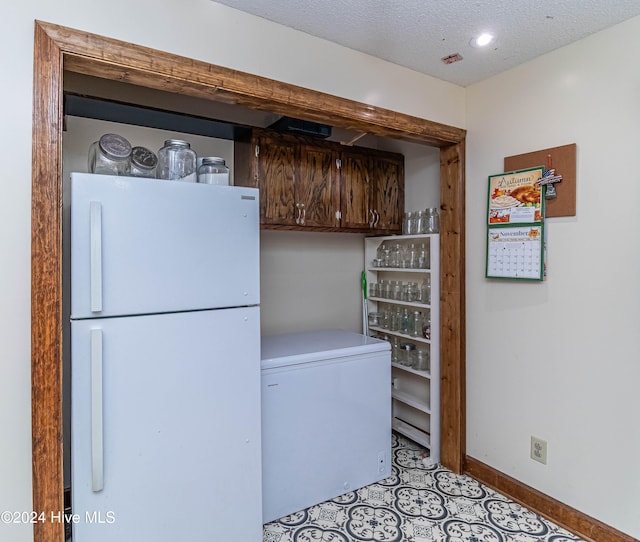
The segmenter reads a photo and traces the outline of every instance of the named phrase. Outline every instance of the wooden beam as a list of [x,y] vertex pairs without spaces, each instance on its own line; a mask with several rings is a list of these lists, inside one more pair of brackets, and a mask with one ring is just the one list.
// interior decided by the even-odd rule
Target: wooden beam
[[141,86],[268,111],[305,120],[326,123],[337,127],[439,147],[457,143],[465,139],[466,131],[462,129],[319,92],[297,86],[184,57],[47,23],[39,23],[59,46],[65,55],[65,69],[83,74],[135,84]]

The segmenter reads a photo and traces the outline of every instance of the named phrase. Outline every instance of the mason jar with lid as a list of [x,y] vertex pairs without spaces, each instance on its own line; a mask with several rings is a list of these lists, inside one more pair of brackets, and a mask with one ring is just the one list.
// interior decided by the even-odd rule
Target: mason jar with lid
[[217,157],[205,157],[197,170],[197,183],[220,185],[229,185],[229,168],[227,167],[224,159]]
[[165,141],[164,145],[158,152],[158,158],[157,175],[158,179],[175,180],[186,182],[196,182],[196,153],[190,148],[190,144],[183,140],[171,139]]
[[89,149],[88,164],[89,172],[98,174],[121,175],[126,175],[128,171],[132,149],[131,145],[127,139],[117,134],[108,133],[101,136],[99,140],[91,144]]
[[145,147],[137,146],[132,149],[131,156],[130,166],[128,174],[134,177],[138,177],[155,178],[158,160],[156,154]]

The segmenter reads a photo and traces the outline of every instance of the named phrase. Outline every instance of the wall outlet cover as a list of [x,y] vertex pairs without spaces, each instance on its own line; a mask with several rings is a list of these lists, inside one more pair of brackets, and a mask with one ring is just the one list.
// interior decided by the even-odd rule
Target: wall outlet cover
[[534,460],[546,465],[547,463],[547,442],[544,440],[537,437],[531,436],[530,457]]

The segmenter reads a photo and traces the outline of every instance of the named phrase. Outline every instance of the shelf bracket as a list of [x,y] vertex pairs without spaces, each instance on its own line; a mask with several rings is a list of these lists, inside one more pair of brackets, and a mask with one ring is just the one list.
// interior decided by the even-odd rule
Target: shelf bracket
[[365,132],[361,132],[363,133],[358,134],[348,141],[341,141],[341,144],[347,146],[351,146],[359,140],[368,134]]

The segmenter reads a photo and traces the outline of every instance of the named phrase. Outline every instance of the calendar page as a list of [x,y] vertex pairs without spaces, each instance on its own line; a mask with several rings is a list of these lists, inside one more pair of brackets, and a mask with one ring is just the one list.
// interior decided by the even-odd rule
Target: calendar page
[[487,249],[486,278],[498,278],[543,281],[546,273],[545,259],[544,219],[545,215],[545,188],[537,184],[544,172],[543,166],[492,175],[488,177],[487,218]]
[[545,202],[543,195],[544,190],[537,183],[543,174],[543,167],[537,167],[528,169],[493,175],[489,177],[488,209],[488,221],[489,225],[532,223],[540,223],[544,220]]
[[544,248],[543,225],[522,225],[517,227],[490,228],[488,232],[487,257],[487,265],[486,274],[487,278],[504,278],[538,280],[544,280]]

